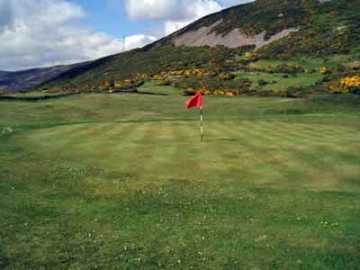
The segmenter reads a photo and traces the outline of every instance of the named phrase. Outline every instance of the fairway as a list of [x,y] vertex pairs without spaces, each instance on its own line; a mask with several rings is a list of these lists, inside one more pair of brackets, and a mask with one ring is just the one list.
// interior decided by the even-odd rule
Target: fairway
[[311,100],[271,98],[243,98],[205,97],[205,140],[200,144],[198,112],[184,110],[185,97],[178,96],[114,95],[77,95],[59,100],[36,102],[0,102],[0,269],[360,269],[360,109],[348,104],[315,103]]

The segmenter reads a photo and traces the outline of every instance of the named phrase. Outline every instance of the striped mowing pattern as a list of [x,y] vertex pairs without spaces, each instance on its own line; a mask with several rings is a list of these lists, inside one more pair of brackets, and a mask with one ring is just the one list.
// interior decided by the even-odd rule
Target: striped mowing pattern
[[303,187],[314,190],[354,190],[354,181],[360,178],[360,132],[354,128],[335,125],[316,125],[283,121],[245,120],[243,121],[208,121],[205,127],[205,142],[200,144],[198,122],[174,121],[159,121],[139,123],[110,123],[70,125],[38,130],[22,138],[28,141],[27,145],[46,156],[57,153],[59,159],[71,160],[100,168],[111,174],[112,178],[120,179],[127,174],[134,181],[155,185],[174,179],[186,179],[210,183],[219,183],[229,181],[252,183],[259,185]]

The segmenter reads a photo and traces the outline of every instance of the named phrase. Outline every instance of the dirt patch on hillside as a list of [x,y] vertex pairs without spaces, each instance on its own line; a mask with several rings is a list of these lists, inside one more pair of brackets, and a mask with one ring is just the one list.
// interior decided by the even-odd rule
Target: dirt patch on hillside
[[222,45],[229,48],[234,48],[246,46],[250,45],[254,45],[258,48],[285,37],[289,35],[290,33],[298,31],[298,28],[293,28],[285,29],[265,40],[266,31],[261,33],[253,36],[248,36],[242,33],[241,33],[239,29],[235,29],[225,35],[217,34],[214,32],[212,32],[213,28],[222,23],[221,19],[210,26],[206,27],[202,27],[195,31],[187,32],[175,38],[173,42],[174,42],[175,46],[206,46],[214,47],[218,45]]

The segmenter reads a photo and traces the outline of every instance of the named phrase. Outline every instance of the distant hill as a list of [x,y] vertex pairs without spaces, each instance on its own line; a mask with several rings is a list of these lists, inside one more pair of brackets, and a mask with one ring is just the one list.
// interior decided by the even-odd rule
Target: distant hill
[[[64,88],[96,89],[105,81],[146,78],[151,77],[162,72],[172,70],[201,68],[218,72],[224,72],[242,69],[252,61],[257,61],[263,59],[283,59],[288,60],[300,57],[317,57],[324,58],[335,55],[352,55],[357,59],[360,52],[360,0],[258,0],[254,2],[229,8],[214,14],[209,15],[170,35],[143,48],[93,61],[83,65],[44,70],[32,76],[25,76],[26,72],[0,75],[1,84],[10,89],[30,88],[40,85],[45,88],[58,86]],[[250,54],[255,57],[244,57]]]
[[11,92],[15,92],[21,90],[27,90],[37,86],[51,80],[56,78],[60,75],[70,70],[73,70],[82,66],[86,65],[88,63],[82,63],[80,64],[71,65],[65,66],[56,66],[48,68],[39,68],[13,72],[4,71],[0,71],[0,88]]

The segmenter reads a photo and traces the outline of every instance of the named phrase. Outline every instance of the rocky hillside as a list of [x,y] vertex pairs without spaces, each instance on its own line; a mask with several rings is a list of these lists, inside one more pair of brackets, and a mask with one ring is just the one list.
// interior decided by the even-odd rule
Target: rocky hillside
[[166,44],[172,44],[176,46],[208,46],[213,47],[218,45],[222,45],[229,48],[234,48],[252,45],[258,48],[287,36],[293,32],[297,32],[307,19],[305,7],[302,1],[276,1],[278,2],[259,0],[256,2],[233,7],[222,11],[218,13],[210,15],[199,20],[179,31],[151,45],[152,48]]
[[[228,48],[236,48],[246,46],[252,46],[256,49],[263,48],[263,51],[272,56],[300,54],[311,55],[338,53],[348,52],[360,43],[360,0],[258,0],[255,2],[233,7],[208,16],[199,20],[179,31],[149,46],[151,48],[162,46],[166,44],[171,44],[177,46],[208,46],[212,47],[222,45]],[[276,55],[271,54],[272,50],[276,50]]]

